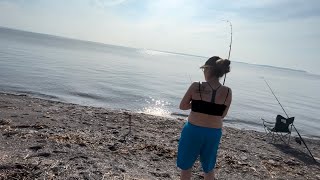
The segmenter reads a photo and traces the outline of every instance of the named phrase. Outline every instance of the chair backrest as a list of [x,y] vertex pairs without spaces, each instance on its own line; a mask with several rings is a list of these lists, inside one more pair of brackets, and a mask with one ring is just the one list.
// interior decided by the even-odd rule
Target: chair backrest
[[290,134],[291,130],[289,130],[289,126],[293,124],[294,120],[294,117],[286,118],[280,115],[277,115],[276,119],[276,123],[274,128],[272,129],[276,132],[289,132]]

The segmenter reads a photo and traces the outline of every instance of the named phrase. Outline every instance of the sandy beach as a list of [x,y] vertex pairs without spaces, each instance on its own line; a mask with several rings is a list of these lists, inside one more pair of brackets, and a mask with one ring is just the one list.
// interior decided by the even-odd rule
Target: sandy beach
[[[143,114],[135,113],[125,110],[112,110],[103,108],[83,106],[34,98],[22,95],[0,94],[0,179],[138,179],[179,179],[179,171],[176,166],[177,144],[185,119],[166,118]],[[293,137],[289,147],[280,143],[276,144],[271,144],[264,133],[253,131],[224,127],[223,136],[218,154],[218,160],[216,168],[216,178],[222,179],[320,179],[320,165],[312,160],[304,146],[295,142]],[[313,154],[319,161],[320,153],[320,140],[304,139]],[[194,179],[203,179],[203,175],[198,161],[194,168]]]

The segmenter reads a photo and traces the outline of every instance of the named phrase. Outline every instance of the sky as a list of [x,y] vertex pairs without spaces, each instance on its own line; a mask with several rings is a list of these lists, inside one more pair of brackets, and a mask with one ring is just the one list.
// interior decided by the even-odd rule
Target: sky
[[231,35],[230,25],[226,20],[232,23],[233,31],[233,40],[230,60],[251,63],[305,70],[311,73],[320,74],[318,70],[320,63],[319,59],[320,53],[319,45],[320,39],[320,0],[223,0],[219,1],[211,0],[66,0],[0,0],[0,26],[85,40],[129,47],[142,48],[190,54],[199,55],[207,57],[217,55],[227,59]]

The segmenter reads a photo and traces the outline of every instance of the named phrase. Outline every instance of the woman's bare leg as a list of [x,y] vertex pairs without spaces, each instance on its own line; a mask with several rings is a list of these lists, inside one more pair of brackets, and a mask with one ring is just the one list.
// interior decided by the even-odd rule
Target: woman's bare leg
[[215,180],[214,171],[214,170],[209,171],[211,172],[205,173],[204,178],[204,180]]
[[191,168],[187,170],[181,170],[181,173],[180,180],[190,180],[191,178],[191,172],[192,168]]

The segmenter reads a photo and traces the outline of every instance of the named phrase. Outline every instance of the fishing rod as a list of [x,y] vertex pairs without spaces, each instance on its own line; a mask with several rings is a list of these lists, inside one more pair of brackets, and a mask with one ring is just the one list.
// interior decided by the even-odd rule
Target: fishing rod
[[[305,142],[298,131],[294,125],[293,123],[292,125],[297,133],[300,139],[303,143],[307,149],[309,153],[315,162],[317,162],[316,160],[309,149]],[[284,112],[286,115],[289,120],[289,117],[285,110],[278,99],[269,85],[265,78],[263,78],[265,82],[276,99]]]
[[[233,35],[232,23],[228,20],[222,20],[228,22],[230,26],[230,37],[231,35],[230,40],[229,49],[228,56],[228,60],[230,60],[230,56],[232,47]],[[225,83],[226,77],[226,73],[224,77],[223,86]]]
[[[221,21],[225,21],[229,23],[230,29],[230,40],[229,49],[228,56],[228,60],[230,60],[231,51],[232,47],[233,37],[233,30],[231,21],[227,20],[223,20]],[[224,76],[223,86],[225,83],[226,77],[226,73]],[[189,77],[191,80],[190,76],[189,74]]]

